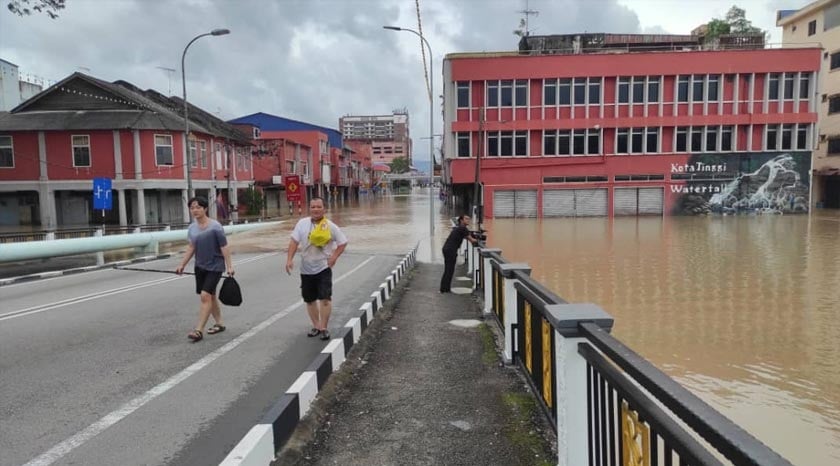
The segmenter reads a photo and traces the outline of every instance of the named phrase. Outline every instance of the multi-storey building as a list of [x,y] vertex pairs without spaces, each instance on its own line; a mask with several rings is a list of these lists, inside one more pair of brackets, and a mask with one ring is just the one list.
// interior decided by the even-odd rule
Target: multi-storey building
[[[187,204],[189,183],[196,194],[218,200],[225,211],[238,208],[237,191],[247,188],[251,183],[253,173],[249,137],[200,108],[189,105],[190,134],[185,138],[182,99],[164,96],[152,90],[144,91],[125,81],[107,82],[82,73],[74,73],[14,108],[11,112],[0,112],[0,226],[38,225],[48,229],[71,226],[113,224],[183,223],[190,220]],[[93,178],[111,178],[113,208],[108,211],[93,210]],[[217,203],[211,203],[211,215],[216,215]]]
[[358,116],[348,115],[340,118],[339,125],[345,141],[369,142],[372,148],[372,162],[388,164],[395,158],[402,157],[408,159],[410,164],[412,157],[412,143],[409,131],[409,117],[407,111],[396,111],[391,115]]
[[[449,54],[444,61],[444,182],[454,206],[465,211],[472,203],[474,184],[477,179],[485,217],[609,216],[613,215],[726,213],[744,211],[802,212],[808,211],[810,159],[817,104],[815,91],[821,51],[817,48],[763,49],[750,37],[743,49],[704,50],[692,36],[585,35],[533,37],[518,52]],[[543,43],[569,44],[568,48],[551,49]]]
[[8,111],[42,91],[42,85],[23,79],[20,75],[18,66],[16,64],[0,59],[0,111]]
[[817,100],[818,126],[816,142],[814,149],[812,171],[812,203],[819,207],[840,208],[840,76],[837,72],[840,68],[840,0],[820,0],[809,4],[798,10],[779,11],[777,15],[777,25],[783,29],[783,42],[784,46],[819,46],[823,51],[818,79],[819,85],[819,95]]

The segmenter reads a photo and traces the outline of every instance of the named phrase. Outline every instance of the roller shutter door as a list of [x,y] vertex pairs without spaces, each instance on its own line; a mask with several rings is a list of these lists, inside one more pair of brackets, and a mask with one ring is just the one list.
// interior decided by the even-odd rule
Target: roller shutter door
[[607,216],[607,189],[601,188],[599,189],[581,189],[575,190],[575,212],[576,216]]
[[574,190],[568,189],[557,189],[553,190],[543,190],[543,217],[570,217],[575,215],[575,199]]
[[664,199],[663,188],[655,187],[657,188],[650,187],[652,188],[638,188],[638,215],[662,215],[663,213]]
[[514,216],[515,210],[514,211],[515,205],[515,191],[494,191],[493,200],[493,216],[496,218],[510,218]]
[[518,218],[537,218],[537,190],[519,190],[513,192],[515,193],[514,200],[514,216]]
[[637,201],[638,193],[636,188],[616,188],[614,191],[614,216],[636,216],[638,212],[638,203]]

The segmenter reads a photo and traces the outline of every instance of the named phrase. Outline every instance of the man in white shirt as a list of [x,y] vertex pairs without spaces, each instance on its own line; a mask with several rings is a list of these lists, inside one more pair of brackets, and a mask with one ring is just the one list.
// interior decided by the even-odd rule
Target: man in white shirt
[[330,340],[328,324],[331,313],[332,277],[332,270],[338,258],[345,250],[348,240],[338,226],[324,217],[324,200],[319,197],[312,197],[309,206],[310,216],[299,220],[292,232],[287,255],[286,272],[290,275],[294,265],[294,256],[299,249],[301,256],[301,286],[302,296],[312,323],[312,328],[307,335],[312,338],[319,335],[322,340]]

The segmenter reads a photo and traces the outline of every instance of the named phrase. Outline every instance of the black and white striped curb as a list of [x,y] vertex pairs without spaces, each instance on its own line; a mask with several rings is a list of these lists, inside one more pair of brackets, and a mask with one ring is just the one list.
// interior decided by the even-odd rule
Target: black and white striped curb
[[265,466],[275,459],[275,453],[279,451],[295,430],[299,421],[307,414],[313,402],[331,374],[339,369],[353,345],[358,342],[362,334],[388,299],[398,283],[416,263],[417,246],[415,247],[385,279],[378,289],[370,295],[370,301],[363,304],[354,316],[339,331],[334,333],[332,339],[315,359],[271,408],[259,423],[249,431],[220,464],[222,466],[249,466],[254,465]]
[[0,279],[0,286],[9,285],[15,283],[55,277],[98,270],[123,266],[167,258],[171,257],[175,253],[166,253],[158,255],[145,256],[128,260],[117,261],[100,265],[95,265],[68,269],[62,270],[45,272],[20,276]]

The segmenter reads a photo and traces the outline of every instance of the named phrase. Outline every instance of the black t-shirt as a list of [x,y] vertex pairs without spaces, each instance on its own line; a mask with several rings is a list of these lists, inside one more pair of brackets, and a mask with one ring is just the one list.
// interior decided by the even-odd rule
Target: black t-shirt
[[450,234],[444,244],[442,249],[445,251],[457,251],[462,242],[470,233],[466,226],[461,224],[453,228]]

